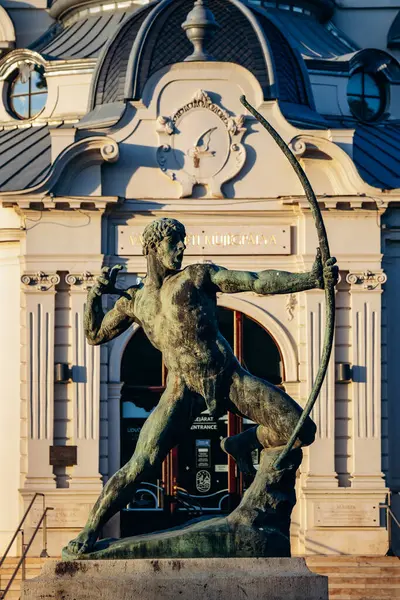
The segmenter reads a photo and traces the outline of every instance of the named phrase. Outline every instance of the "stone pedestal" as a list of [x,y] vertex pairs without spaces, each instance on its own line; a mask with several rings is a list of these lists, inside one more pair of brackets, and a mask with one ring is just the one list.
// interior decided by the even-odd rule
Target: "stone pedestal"
[[233,598],[240,600],[328,600],[328,579],[310,572],[303,558],[273,558],[229,559],[156,559],[56,562],[46,561],[41,576],[23,582],[22,600],[55,600],[61,598],[65,600],[153,600],[157,598],[164,600],[204,600],[229,600]]

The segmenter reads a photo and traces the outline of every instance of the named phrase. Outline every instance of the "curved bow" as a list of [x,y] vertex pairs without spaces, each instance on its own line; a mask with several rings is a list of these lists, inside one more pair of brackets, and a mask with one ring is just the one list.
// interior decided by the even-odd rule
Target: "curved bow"
[[[307,402],[300,418],[292,434],[285,447],[274,463],[274,467],[278,468],[293,446],[301,429],[312,410],[318,396],[325,377],[332,349],[335,323],[335,296],[334,291],[335,283],[325,284],[326,314],[326,320],[324,344],[319,369]],[[319,206],[313,190],[308,178],[300,164],[286,143],[279,134],[263,116],[252,106],[247,101],[244,95],[239,99],[243,105],[270,134],[289,161],[299,178],[310,206],[311,211],[316,227],[323,266],[331,256],[325,226]]]

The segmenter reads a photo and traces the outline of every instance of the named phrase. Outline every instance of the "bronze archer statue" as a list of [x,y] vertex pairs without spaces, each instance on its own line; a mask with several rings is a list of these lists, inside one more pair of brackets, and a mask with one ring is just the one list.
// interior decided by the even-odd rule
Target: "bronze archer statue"
[[[323,266],[319,252],[310,272],[296,274],[273,270],[254,272],[229,270],[213,264],[193,264],[181,270],[185,244],[185,228],[178,220],[161,218],[149,224],[143,233],[143,251],[147,258],[147,275],[142,283],[123,292],[112,310],[104,314],[101,303],[101,295],[116,292],[115,285],[119,267],[105,268],[93,288],[89,291],[85,314],[85,330],[88,343],[95,345],[106,343],[122,333],[135,321],[141,325],[152,344],[161,351],[168,371],[167,385],[159,403],[142,428],[135,451],[130,461],[110,478],[91,512],[84,530],[68,546],[69,552],[79,556],[91,551],[104,524],[130,501],[137,483],[150,476],[190,428],[197,416],[207,408],[217,418],[228,410],[247,417],[258,425],[222,442],[223,449],[233,456],[242,472],[252,471],[251,453],[256,447],[276,457],[288,441],[302,413],[301,407],[281,389],[251,374],[240,365],[218,328],[216,292],[233,293],[252,291],[261,294],[287,294],[335,284],[338,276],[336,260],[331,257]],[[296,439],[294,447],[298,449],[313,442],[316,428],[308,416]],[[250,506],[255,515],[265,484],[257,487],[257,501]],[[302,457],[299,449],[298,459],[289,467],[294,473]],[[272,464],[265,462],[268,482],[272,481],[268,471]],[[278,501],[272,501],[270,491],[268,497],[270,505],[276,508]],[[253,515],[252,522],[258,517]]]

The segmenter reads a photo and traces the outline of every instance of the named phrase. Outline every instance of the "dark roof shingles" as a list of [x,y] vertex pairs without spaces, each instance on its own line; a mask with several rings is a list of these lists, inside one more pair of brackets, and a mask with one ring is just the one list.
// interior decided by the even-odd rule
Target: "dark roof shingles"
[[383,189],[395,189],[400,188],[400,123],[386,123],[384,124],[358,124],[355,130],[353,150],[353,159],[363,179],[370,185]]
[[24,129],[5,130],[0,132],[0,192],[22,190],[32,186],[34,183],[38,183],[43,179],[51,164],[51,143],[48,125]]

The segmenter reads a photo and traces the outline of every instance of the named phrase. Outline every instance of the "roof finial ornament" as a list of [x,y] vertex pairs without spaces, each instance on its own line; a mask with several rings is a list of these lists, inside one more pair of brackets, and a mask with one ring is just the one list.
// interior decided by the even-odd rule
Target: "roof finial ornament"
[[196,0],[193,8],[188,14],[186,20],[182,25],[190,42],[191,42],[194,48],[194,52],[184,60],[186,61],[211,61],[215,59],[205,51],[204,46],[206,42],[210,39],[215,30],[220,27],[210,9],[207,8],[204,0]]

